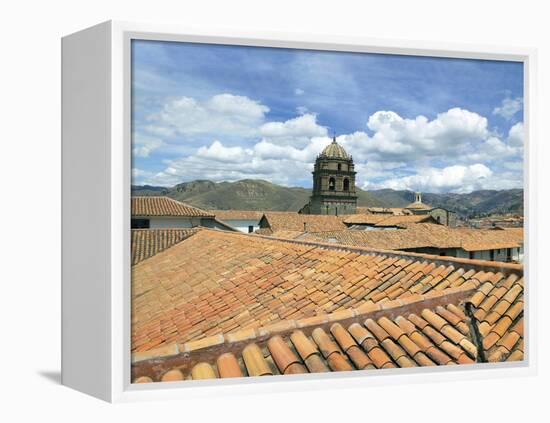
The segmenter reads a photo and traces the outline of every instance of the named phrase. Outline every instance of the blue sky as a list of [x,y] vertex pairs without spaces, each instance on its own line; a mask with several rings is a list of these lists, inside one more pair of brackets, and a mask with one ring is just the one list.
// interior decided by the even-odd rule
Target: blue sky
[[328,144],[333,133],[355,160],[358,186],[367,189],[389,188],[420,190],[426,192],[467,192],[481,188],[497,189],[522,187],[523,131],[523,68],[522,63],[403,56],[141,41],[134,41],[132,50],[133,140],[133,183],[169,186],[194,179],[229,181],[249,178],[262,179],[289,186],[311,187],[311,168],[316,155]]

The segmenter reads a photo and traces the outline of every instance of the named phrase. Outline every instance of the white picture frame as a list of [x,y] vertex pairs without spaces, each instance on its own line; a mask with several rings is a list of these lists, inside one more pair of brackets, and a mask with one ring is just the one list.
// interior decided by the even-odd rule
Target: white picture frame
[[[535,138],[536,50],[527,48],[457,44],[317,35],[269,33],[229,33],[222,30],[121,22],[107,22],[62,38],[62,162],[62,384],[110,402],[152,400],[198,396],[227,395],[345,387],[416,383],[532,375],[537,371],[536,342],[536,295],[535,252],[529,247],[536,244],[536,199]],[[525,136],[524,178],[525,200],[525,292],[526,352],[524,362],[475,365],[455,368],[443,367],[331,373],[313,377],[295,376],[230,380],[198,381],[137,385],[130,383],[130,199],[131,169],[130,44],[132,39],[138,39],[274,47],[516,61],[524,62]]]

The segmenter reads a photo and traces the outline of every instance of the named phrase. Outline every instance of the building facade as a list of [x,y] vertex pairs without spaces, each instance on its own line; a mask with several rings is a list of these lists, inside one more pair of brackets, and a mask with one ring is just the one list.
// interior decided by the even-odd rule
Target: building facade
[[227,224],[216,219],[215,215],[209,212],[189,205],[164,196],[134,196],[131,202],[131,229],[184,229],[198,227],[202,227],[233,231],[236,230]]
[[313,188],[309,203],[300,210],[300,213],[306,214],[327,215],[341,215],[356,214],[357,198],[355,184],[355,176],[356,174],[352,157],[348,155],[344,148],[337,143],[334,137],[332,143],[327,146],[316,159],[313,172]]
[[447,226],[454,227],[456,226],[456,214],[453,212],[443,208],[439,207],[433,207],[422,202],[422,196],[420,192],[415,192],[415,201],[404,208],[407,212],[416,215],[431,215],[437,223]]

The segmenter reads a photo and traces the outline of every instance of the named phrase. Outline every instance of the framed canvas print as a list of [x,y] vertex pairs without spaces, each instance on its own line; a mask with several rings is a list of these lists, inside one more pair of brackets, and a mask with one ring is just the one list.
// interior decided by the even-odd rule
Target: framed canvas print
[[255,392],[328,387],[523,375],[535,370],[532,296],[536,287],[531,244],[535,219],[532,150],[534,52],[527,49],[468,46],[283,34],[234,34],[149,25],[108,22],[63,38],[63,384],[110,401],[148,399],[230,392]]

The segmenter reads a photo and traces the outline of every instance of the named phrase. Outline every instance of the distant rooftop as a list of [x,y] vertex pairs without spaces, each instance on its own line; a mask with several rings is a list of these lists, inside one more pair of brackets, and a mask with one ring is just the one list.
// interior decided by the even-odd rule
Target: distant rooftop
[[[413,223],[404,225],[405,228],[392,231],[362,231],[356,230],[334,231],[321,231],[317,233],[305,234],[299,238],[325,242],[329,240],[343,244],[355,246],[364,246],[379,249],[399,250],[430,247],[439,248],[461,248],[467,251],[478,251],[482,250],[520,247],[523,242],[523,230],[508,229],[504,230],[487,230],[463,228],[451,228],[441,225],[429,223]],[[400,216],[404,217],[422,217],[420,216]]]
[[131,210],[132,216],[155,217],[215,217],[212,213],[175,200],[165,196],[133,196],[131,200]]
[[312,232],[334,230],[342,230],[347,228],[343,221],[346,216],[322,215],[318,215],[300,214],[295,212],[281,213],[277,213],[266,212],[262,218],[262,227],[265,231],[261,229],[259,233],[269,234],[269,231],[273,232],[284,231]]

